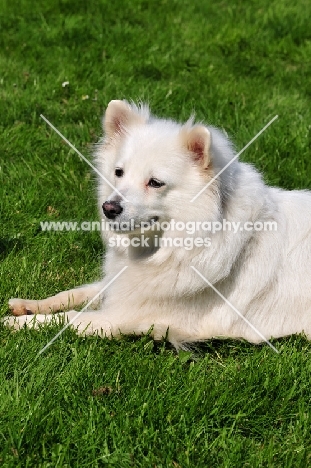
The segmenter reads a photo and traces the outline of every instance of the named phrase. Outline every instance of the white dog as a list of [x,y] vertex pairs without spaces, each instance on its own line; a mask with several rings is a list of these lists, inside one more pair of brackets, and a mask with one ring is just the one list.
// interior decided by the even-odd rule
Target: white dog
[[[17,327],[51,320],[46,314],[74,307],[91,300],[96,294],[100,299],[100,310],[83,312],[72,324],[81,333],[98,333],[105,336],[151,332],[155,339],[165,336],[178,348],[185,343],[217,337],[243,338],[253,343],[301,332],[311,337],[311,193],[306,191],[286,191],[266,186],[258,172],[251,166],[237,161],[231,142],[219,130],[189,121],[183,125],[151,116],[147,106],[137,106],[124,101],[111,101],[105,113],[104,122],[105,138],[100,142],[96,156],[97,168],[106,180],[99,179],[98,197],[100,209],[111,222],[111,227],[102,235],[107,248],[103,281],[64,292],[40,301],[15,299],[9,301],[14,316],[8,320]],[[278,227],[272,230],[258,229],[269,224]],[[75,310],[64,315],[71,319],[76,315]],[[187,232],[180,228],[188,225]],[[225,170],[220,172],[231,161]]]

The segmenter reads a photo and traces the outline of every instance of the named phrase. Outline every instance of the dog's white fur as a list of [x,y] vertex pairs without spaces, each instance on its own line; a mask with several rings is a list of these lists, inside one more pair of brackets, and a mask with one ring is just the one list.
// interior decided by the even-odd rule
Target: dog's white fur
[[[104,279],[97,283],[61,293],[53,297],[40,301],[12,299],[9,304],[15,316],[15,326],[34,324],[34,316],[22,314],[29,310],[36,314],[37,322],[48,321],[46,314],[88,301],[111,281],[105,292],[99,310],[81,314],[73,325],[81,332],[88,333],[97,332],[106,336],[135,333],[140,334],[151,331],[156,340],[166,335],[177,348],[185,343],[216,337],[243,338],[254,343],[261,341],[259,336],[190,266],[194,266],[266,339],[304,332],[311,338],[311,193],[307,191],[286,191],[266,186],[258,172],[250,165],[234,160],[226,170],[213,181],[214,176],[236,155],[228,138],[215,128],[193,123],[191,119],[184,125],[151,116],[146,105],[137,106],[124,101],[110,101],[104,119],[105,138],[98,146],[96,161],[98,169],[119,191],[112,191],[106,182],[100,178],[98,191],[99,209],[106,200],[121,200],[123,211],[117,220],[144,222],[158,217],[159,221],[223,221],[255,222],[275,221],[278,227],[277,231],[240,231],[236,234],[231,231],[221,231],[211,235],[211,244],[209,248],[195,247],[188,251],[181,247],[165,247],[156,249],[143,247],[108,247],[104,267]],[[112,236],[131,237],[135,232],[124,233],[111,231],[103,233],[103,240],[107,246]],[[163,187],[153,188],[146,185],[151,177],[166,183]],[[115,167],[124,169],[124,177],[115,178]],[[176,237],[181,232],[161,232],[163,237]],[[209,187],[191,204],[192,199],[209,182]],[[206,237],[206,232],[194,232],[193,237]],[[128,267],[116,280],[112,281],[124,266]],[[70,320],[77,313],[71,310],[67,315]],[[149,232],[151,244],[155,234]],[[120,199],[120,192],[127,200]]]

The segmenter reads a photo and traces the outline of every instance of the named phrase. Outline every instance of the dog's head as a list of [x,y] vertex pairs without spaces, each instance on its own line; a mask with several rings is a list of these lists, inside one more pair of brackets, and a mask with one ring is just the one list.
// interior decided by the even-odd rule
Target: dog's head
[[[137,228],[142,224],[169,221],[173,219],[185,221],[191,219],[202,219],[202,205],[208,217],[214,218],[219,211],[219,198],[218,181],[213,179],[215,172],[213,161],[212,136],[210,129],[200,124],[194,125],[191,118],[184,126],[170,120],[158,119],[151,116],[146,105],[137,106],[121,100],[109,102],[104,118],[105,138],[97,153],[97,168],[104,178],[100,181],[99,194],[100,202],[104,215],[115,226],[122,224],[124,232],[126,225]],[[201,197],[192,203],[191,201],[206,184],[213,181]]]

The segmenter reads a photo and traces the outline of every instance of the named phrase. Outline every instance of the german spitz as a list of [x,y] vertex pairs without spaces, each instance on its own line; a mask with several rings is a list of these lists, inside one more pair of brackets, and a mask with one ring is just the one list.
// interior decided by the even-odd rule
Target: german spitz
[[103,120],[104,138],[98,143],[95,155],[96,166],[100,174],[98,186],[98,204],[105,226],[102,235],[106,250],[102,281],[69,290],[43,300],[11,299],[9,305],[14,316],[6,320],[16,328],[50,322],[53,313],[76,307],[96,298],[99,303],[79,315],[73,310],[60,314],[80,333],[96,333],[108,337],[126,334],[151,334],[156,340],[165,337],[178,349],[189,343],[216,337],[245,339],[253,343],[302,332],[311,337],[311,191],[287,191],[267,186],[255,168],[238,160],[233,145],[223,132],[190,119],[184,124],[152,116],[147,105],[115,100],[109,103]]

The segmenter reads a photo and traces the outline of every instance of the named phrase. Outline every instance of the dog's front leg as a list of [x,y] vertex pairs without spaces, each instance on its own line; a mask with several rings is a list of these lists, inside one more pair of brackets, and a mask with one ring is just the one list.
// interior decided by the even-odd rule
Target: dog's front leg
[[4,317],[3,322],[5,326],[13,327],[15,330],[19,330],[25,327],[27,328],[38,329],[43,325],[47,325],[51,323],[61,324],[65,327],[69,326],[77,331],[79,335],[97,334],[103,337],[111,337],[114,330],[119,332],[115,334],[120,336],[119,329],[119,325],[114,324],[105,318],[103,311],[96,311],[80,312],[73,310],[64,313],[51,315],[43,314],[12,316],[8,316]]
[[[16,316],[36,314],[49,314],[78,306],[89,301],[99,293],[103,287],[103,282],[98,282],[92,284],[69,290],[60,293],[54,296],[41,300],[15,299],[10,299],[9,304],[12,314]],[[97,303],[101,302],[99,297]]]

